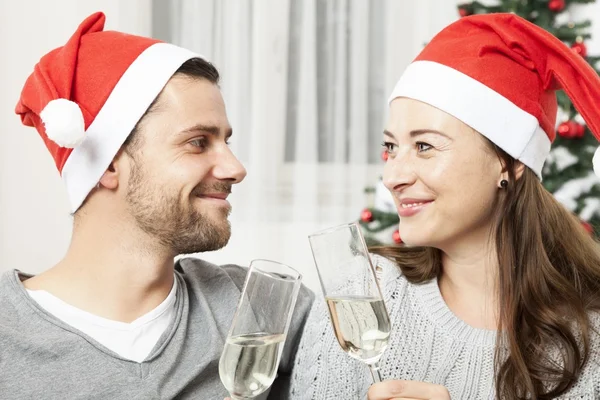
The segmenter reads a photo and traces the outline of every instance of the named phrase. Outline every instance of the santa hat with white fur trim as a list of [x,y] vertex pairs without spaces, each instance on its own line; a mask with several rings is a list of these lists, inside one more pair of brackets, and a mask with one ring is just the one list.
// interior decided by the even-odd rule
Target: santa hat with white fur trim
[[36,127],[54,159],[65,183],[73,212],[77,210],[94,187],[130,133],[153,101],[176,71],[185,61],[199,56],[185,49],[153,39],[111,31],[104,31],[105,15],[99,11],[85,19],[65,45],[50,52],[42,57],[25,83],[16,110],[24,125]]
[[[452,115],[479,132],[512,156],[529,167],[541,178],[542,167],[550,151],[551,144],[555,138],[555,123],[557,112],[556,90],[564,89],[596,138],[600,140],[600,78],[581,56],[575,53],[559,40],[543,29],[513,14],[497,13],[465,17],[448,26],[435,36],[407,68],[396,85],[389,101],[399,97],[407,97],[427,103]],[[594,158],[594,170],[600,176],[600,158],[598,150]]]

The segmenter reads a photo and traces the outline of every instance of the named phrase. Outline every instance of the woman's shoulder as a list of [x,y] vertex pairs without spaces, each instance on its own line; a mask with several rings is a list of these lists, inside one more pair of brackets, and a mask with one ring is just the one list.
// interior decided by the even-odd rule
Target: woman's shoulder
[[590,341],[589,365],[595,373],[597,381],[598,386],[598,391],[600,391],[600,311],[595,311],[588,314],[589,318],[590,326]]
[[[589,327],[588,331],[589,345],[589,356],[588,358],[590,366],[594,367],[598,374],[598,379],[600,379],[600,311],[589,311],[588,314]],[[581,340],[581,331],[578,331],[578,336]]]
[[595,311],[588,313],[589,325],[589,349],[587,362],[581,371],[576,382],[566,394],[561,397],[561,399],[596,399],[600,398],[600,312]]

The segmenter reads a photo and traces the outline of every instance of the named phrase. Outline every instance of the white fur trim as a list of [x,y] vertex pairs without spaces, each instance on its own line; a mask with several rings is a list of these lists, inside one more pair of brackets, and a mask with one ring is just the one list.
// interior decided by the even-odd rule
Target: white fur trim
[[595,152],[592,160],[594,173],[596,174],[596,176],[600,177],[600,147],[598,147]]
[[85,122],[80,107],[76,103],[64,98],[58,98],[50,101],[39,114],[41,119],[44,124],[46,134],[48,138],[60,146],[66,148],[73,148],[80,144],[84,138],[85,134]]
[[128,136],[147,109],[179,67],[186,61],[195,57],[202,57],[188,50],[166,43],[157,43],[146,49],[129,67],[118,82],[102,108],[88,128],[83,142],[71,152],[62,170],[62,177],[65,182],[73,213],[79,208],[89,193],[98,182]]
[[550,151],[551,143],[546,133],[540,126],[536,117],[515,105],[511,101],[482,83],[459,71],[439,63],[428,61],[416,61],[409,65],[396,85],[388,102],[398,97],[407,97],[429,104],[457,118],[485,136],[513,157],[531,168],[540,178],[544,163]]

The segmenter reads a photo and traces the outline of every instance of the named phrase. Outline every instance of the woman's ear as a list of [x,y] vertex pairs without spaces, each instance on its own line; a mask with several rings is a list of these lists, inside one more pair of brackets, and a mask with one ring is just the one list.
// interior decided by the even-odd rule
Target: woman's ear
[[[520,179],[523,173],[526,166],[520,161],[518,160],[514,160],[513,166],[513,170],[514,174],[516,180]],[[507,172],[508,168],[507,164],[502,157],[498,154],[498,160],[500,164],[500,171],[502,175],[502,179],[508,179]]]
[[514,170],[515,178],[516,180],[520,179],[524,171],[525,165],[521,162],[517,160],[516,162],[515,160]]

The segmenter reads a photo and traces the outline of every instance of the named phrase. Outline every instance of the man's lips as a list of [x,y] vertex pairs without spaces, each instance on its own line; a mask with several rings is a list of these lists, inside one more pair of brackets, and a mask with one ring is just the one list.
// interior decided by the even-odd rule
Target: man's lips
[[229,193],[203,193],[197,195],[198,197],[205,198],[213,199],[226,200],[229,195]]

